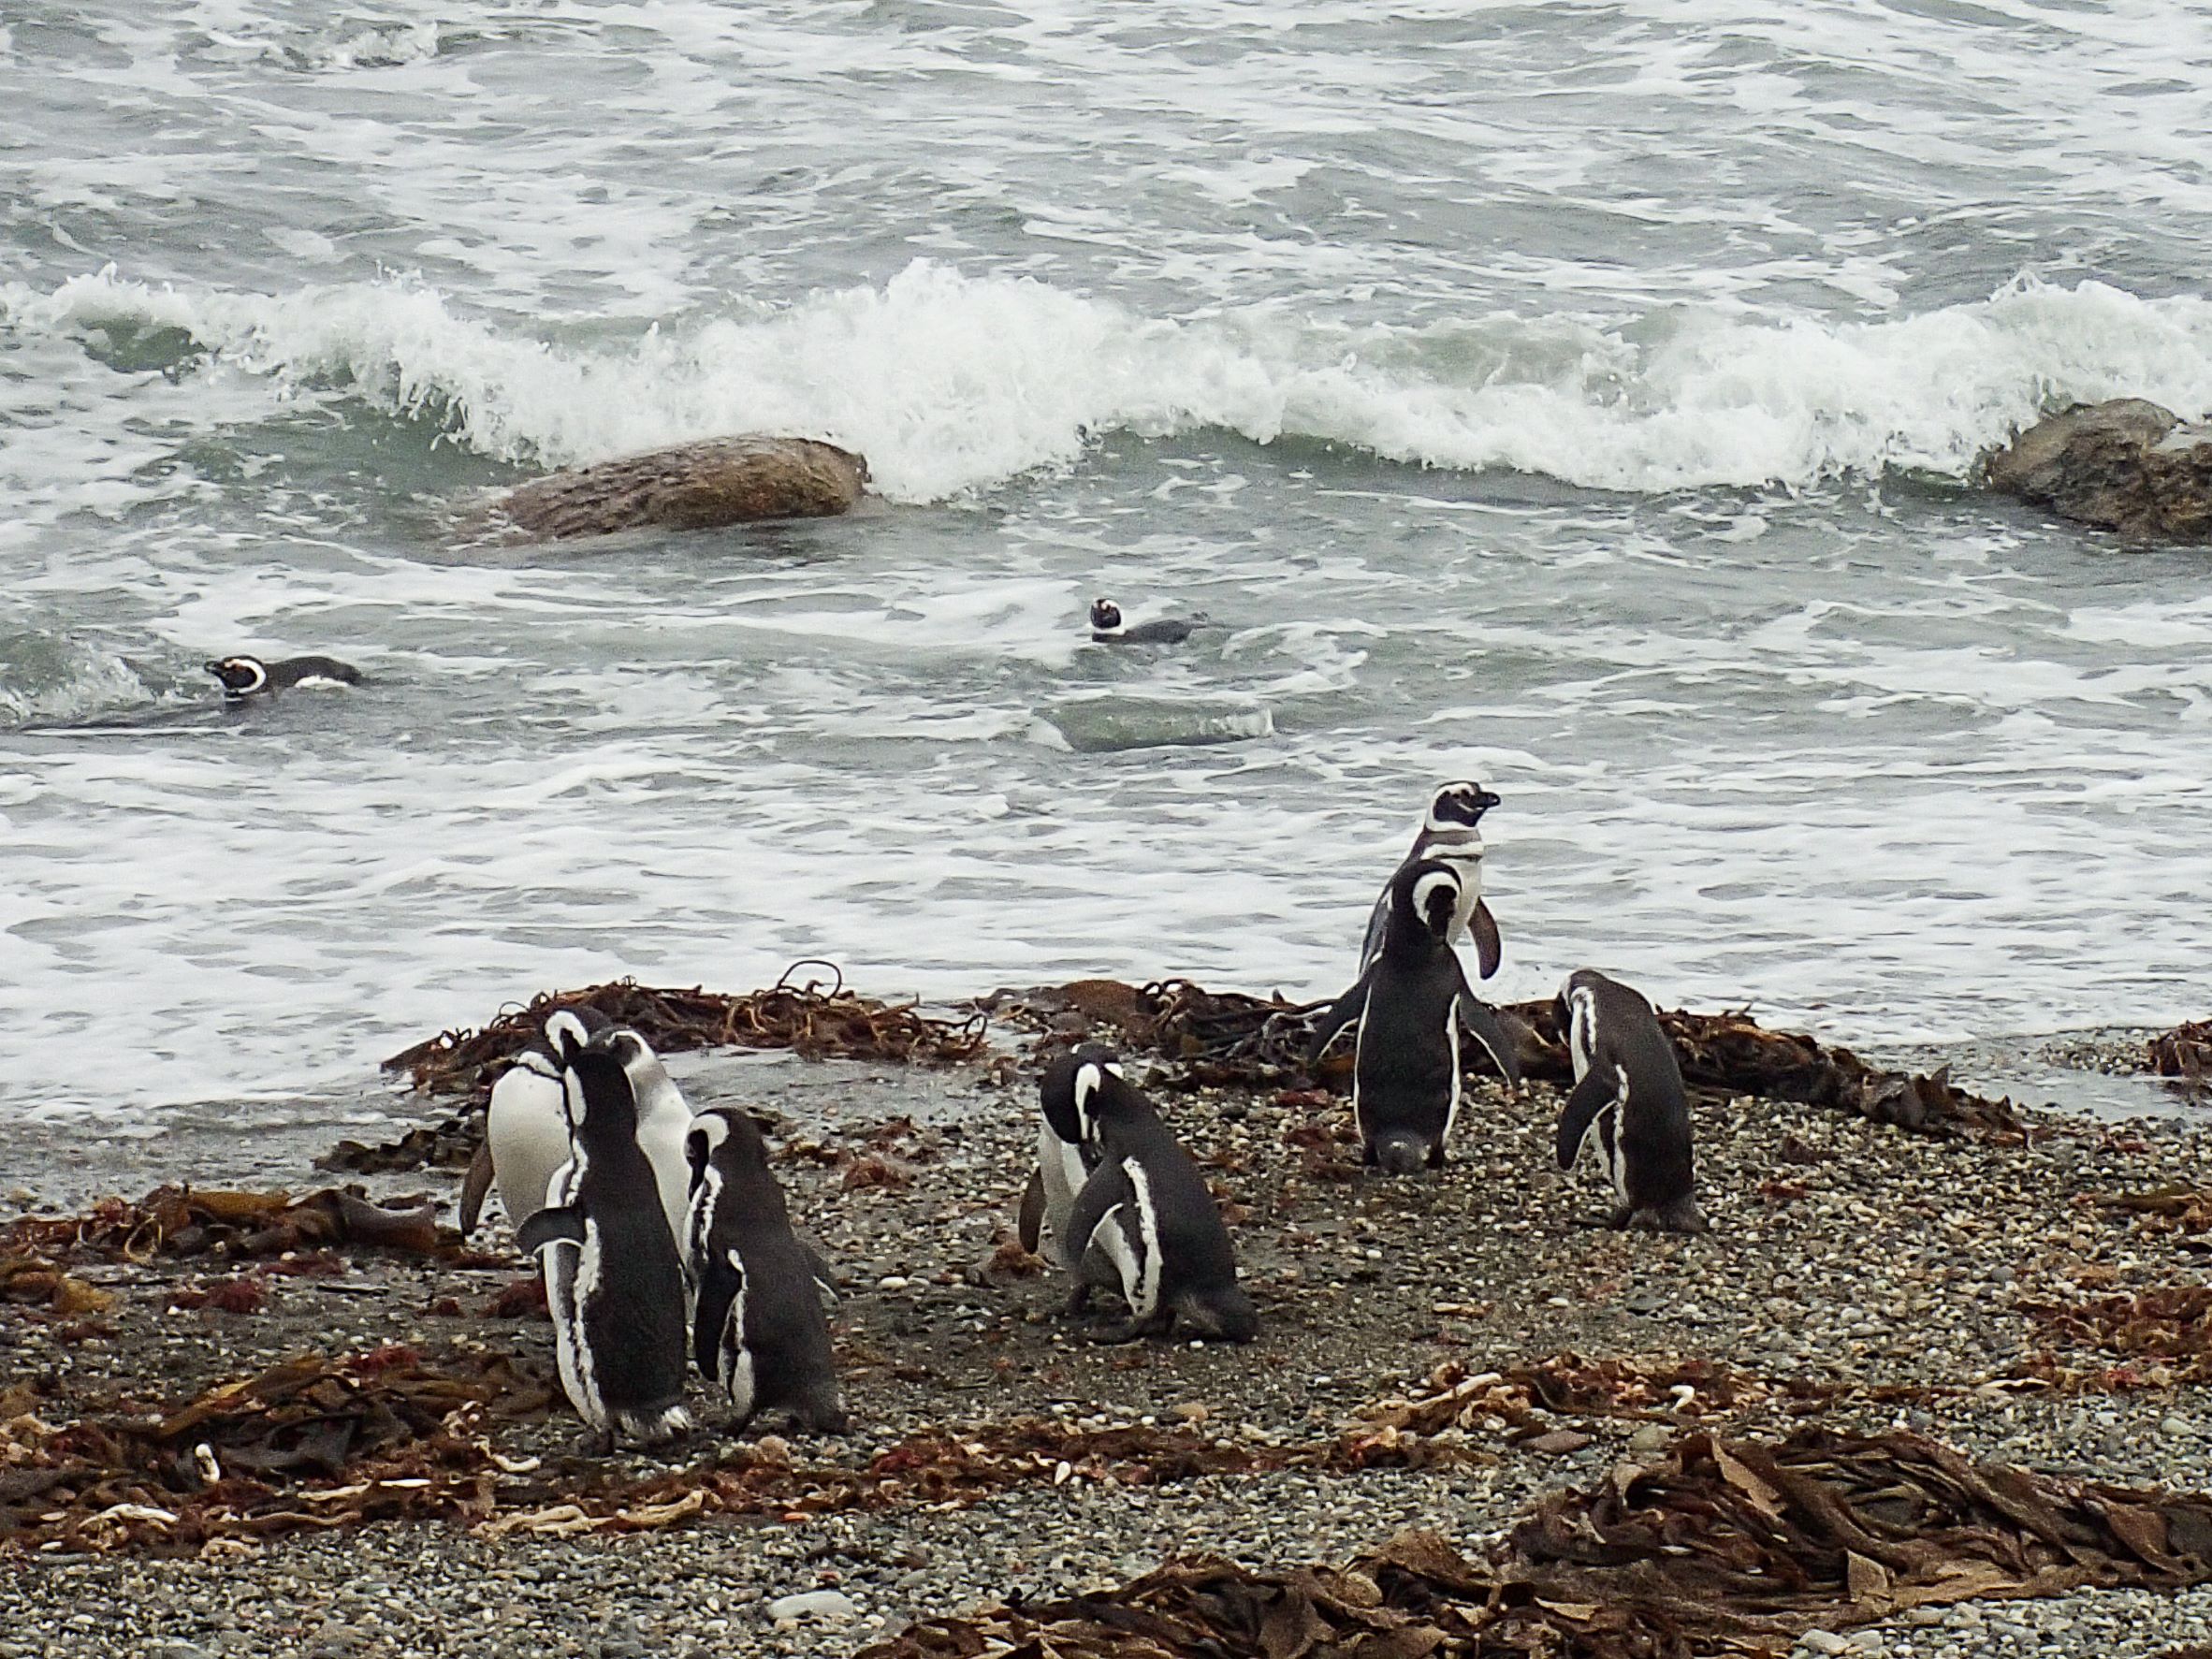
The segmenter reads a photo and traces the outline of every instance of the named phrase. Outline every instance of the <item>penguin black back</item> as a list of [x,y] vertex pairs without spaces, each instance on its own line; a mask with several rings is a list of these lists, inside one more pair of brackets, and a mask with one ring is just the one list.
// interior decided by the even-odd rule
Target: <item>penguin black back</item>
[[1073,1091],[1099,1157],[1074,1205],[1069,1227],[1070,1252],[1089,1277],[1117,1277],[1131,1316],[1126,1323],[1102,1334],[1108,1341],[1174,1333],[1178,1322],[1202,1336],[1242,1343],[1256,1337],[1259,1315],[1237,1281],[1233,1248],[1201,1171],[1152,1108],[1118,1070],[1096,1059],[1083,1059],[1076,1068]]
[[1592,968],[1570,972],[1555,1003],[1555,1017],[1567,1043],[1577,1080],[1558,1125],[1555,1150],[1561,1170],[1571,1170],[1587,1147],[1594,1147],[1612,1181],[1618,1201],[1610,1225],[1701,1233],[1708,1226],[1695,1200],[1691,1121],[1678,1060],[1651,1004],[1637,991]]
[[793,1233],[784,1196],[770,1168],[764,1140],[753,1118],[740,1108],[718,1106],[695,1116],[685,1145],[693,1185],[688,1244],[697,1287],[691,1341],[700,1372],[729,1395],[739,1415],[739,1429],[761,1409],[786,1408],[804,1428],[840,1434],[849,1427],[837,1387],[832,1344],[817,1288],[816,1262]]
[[221,681],[226,698],[238,699],[316,684],[356,686],[365,682],[358,668],[327,656],[312,655],[270,661],[242,654],[209,661],[203,667]]

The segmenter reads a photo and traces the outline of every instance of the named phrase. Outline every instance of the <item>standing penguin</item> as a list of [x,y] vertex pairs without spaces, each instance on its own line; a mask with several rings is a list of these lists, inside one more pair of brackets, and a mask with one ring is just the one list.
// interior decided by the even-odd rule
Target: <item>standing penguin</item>
[[[480,1218],[484,1200],[495,1182],[511,1228],[517,1229],[545,1203],[551,1176],[571,1157],[561,1068],[544,1034],[533,1035],[491,1088],[484,1135],[465,1179],[458,1209],[458,1229],[464,1239],[473,1233]],[[581,1005],[572,1010],[589,1039],[609,1028],[612,1023],[595,1009]]]
[[560,1375],[568,1397],[611,1454],[620,1434],[652,1445],[691,1427],[681,1403],[688,1354],[685,1272],[663,1210],[655,1172],[638,1141],[639,1114],[632,1079],[640,1038],[619,1027],[591,1036],[575,1012],[563,1010],[548,1017],[546,1038],[563,1071],[564,1112],[571,1140],[571,1159],[553,1175],[545,1207],[521,1225],[517,1241],[525,1251],[546,1251],[547,1301],[554,1321]]
[[737,1107],[709,1108],[694,1119],[686,1141],[693,1189],[688,1225],[688,1253],[696,1291],[692,1348],[700,1373],[727,1394],[738,1415],[735,1429],[740,1432],[759,1410],[787,1408],[798,1425],[813,1432],[841,1435],[850,1426],[839,1399],[829,1332],[818,1292],[817,1263],[792,1231],[784,1196],[769,1167],[765,1143],[753,1118]]
[[1040,1084],[1041,1114],[1038,1143],[1038,1161],[1021,1207],[1019,1232],[1024,1248],[1072,1272],[1079,1265],[1068,1247],[1068,1224],[1076,1200],[1099,1159],[1097,1148],[1091,1142],[1086,1112],[1088,1096],[1079,1102],[1075,1085],[1083,1066],[1099,1066],[1119,1077],[1122,1070],[1103,1044],[1086,1044],[1056,1057],[1045,1071]]
[[1474,997],[1449,938],[1463,893],[1457,869],[1442,860],[1420,860],[1404,865],[1392,879],[1382,946],[1359,980],[1320,1019],[1308,1052],[1308,1066],[1314,1065],[1337,1032],[1358,1021],[1353,1099],[1365,1162],[1395,1174],[1440,1167],[1463,1096],[1459,1034],[1463,1022],[1486,1049],[1511,1088],[1519,1089],[1520,1075],[1514,1049],[1490,1008]]
[[1117,1286],[1128,1304],[1129,1318],[1098,1333],[1097,1340],[1117,1342],[1150,1335],[1172,1336],[1179,1321],[1197,1336],[1244,1343],[1258,1335],[1258,1313],[1238,1282],[1231,1245],[1215,1201],[1198,1167],[1148,1103],[1095,1048],[1075,1055],[1070,1086],[1076,1113],[1098,1160],[1075,1199],[1064,1235],[1066,1252],[1080,1278],[1070,1309],[1081,1312],[1092,1285]]
[[[1486,849],[1477,825],[1484,812],[1500,803],[1500,797],[1475,781],[1449,782],[1437,790],[1409,851],[1398,869],[1428,859],[1448,864],[1461,879],[1460,895],[1448,939],[1456,940],[1463,931],[1471,931],[1476,946],[1480,979],[1494,976],[1502,961],[1502,943],[1496,923],[1481,895],[1482,861]],[[1363,973],[1381,951],[1391,909],[1397,871],[1375,900],[1362,944],[1361,967]]]
[[1707,1222],[1695,1200],[1691,1125],[1684,1088],[1673,1048],[1644,997],[1594,969],[1581,968],[1568,974],[1555,1004],[1559,1027],[1566,1039],[1577,1081],[1558,1125],[1556,1154],[1561,1170],[1571,1171],[1588,1146],[1595,1144],[1619,1202],[1609,1225],[1695,1233],[1707,1231]]
[[[464,1182],[458,1219],[463,1237],[474,1230],[488,1188],[496,1181],[511,1226],[517,1228],[546,1201],[546,1186],[554,1171],[570,1157],[560,1063],[544,1037],[530,1041],[493,1086],[487,1112],[486,1134]],[[691,1176],[685,1157],[685,1138],[692,1116],[687,1100],[649,1045],[633,1031],[624,1050],[639,1116],[638,1141],[652,1167],[673,1238],[682,1244],[690,1201]],[[616,1027],[607,1016],[587,1005],[569,1010],[589,1041]]]

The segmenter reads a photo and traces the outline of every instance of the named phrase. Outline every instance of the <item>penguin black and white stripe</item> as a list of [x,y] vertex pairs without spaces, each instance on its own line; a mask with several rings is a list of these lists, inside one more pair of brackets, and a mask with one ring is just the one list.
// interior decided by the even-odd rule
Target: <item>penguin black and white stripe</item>
[[1358,1022],[1352,1098],[1366,1163],[1394,1174],[1441,1167],[1462,1099],[1460,1033],[1463,1026],[1482,1044],[1511,1089],[1520,1086],[1516,1051],[1492,1009],[1475,997],[1448,937],[1463,895],[1458,869],[1443,860],[1421,860],[1403,866],[1393,878],[1382,945],[1360,979],[1320,1019],[1308,1050],[1308,1065],[1314,1065],[1339,1030]]
[[709,1108],[693,1120],[685,1143],[693,1187],[686,1236],[696,1294],[691,1343],[698,1370],[730,1398],[740,1431],[761,1409],[782,1408],[804,1429],[838,1435],[850,1426],[838,1395],[831,1341],[819,1293],[817,1262],[793,1233],[784,1196],[771,1171],[760,1128],[741,1108]]
[[[1455,941],[1463,932],[1471,932],[1477,948],[1479,978],[1493,977],[1502,962],[1502,942],[1494,918],[1482,897],[1482,862],[1486,849],[1478,828],[1479,819],[1501,799],[1477,782],[1463,780],[1446,784],[1435,792],[1419,831],[1398,870],[1428,859],[1448,865],[1461,879],[1460,897],[1448,939]],[[1387,928],[1398,872],[1394,872],[1374,905],[1361,948],[1361,968],[1363,973],[1380,952]]]
[[656,1444],[691,1426],[681,1403],[688,1354],[686,1273],[664,1213],[654,1169],[638,1142],[638,1109],[632,1084],[632,1063],[642,1040],[620,1027],[591,1035],[577,1013],[560,1010],[546,1020],[546,1040],[561,1068],[571,1157],[549,1182],[546,1205],[520,1225],[517,1243],[527,1251],[546,1253],[547,1299],[555,1328],[557,1359],[564,1392],[610,1453],[622,1434],[646,1444]]
[[1148,644],[1179,644],[1186,640],[1204,618],[1200,617],[1190,619],[1158,618],[1125,627],[1120,608],[1111,601],[1101,598],[1093,600],[1089,614],[1094,643],[1115,645]]
[[1040,1085],[1041,1115],[1038,1141],[1038,1163],[1023,1202],[1019,1231],[1024,1247],[1071,1272],[1078,1264],[1067,1248],[1067,1226],[1075,1201],[1099,1159],[1091,1136],[1091,1102],[1098,1078],[1108,1072],[1120,1078],[1122,1070],[1103,1045],[1086,1044],[1057,1057],[1046,1070]]
[[1098,1161],[1074,1201],[1066,1230],[1067,1251],[1080,1276],[1070,1310],[1081,1312],[1092,1285],[1118,1288],[1128,1308],[1128,1319],[1096,1333],[1099,1341],[1127,1341],[1148,1335],[1173,1336],[1179,1325],[1195,1336],[1243,1343],[1258,1335],[1258,1313],[1238,1282],[1233,1253],[1225,1226],[1200,1170],[1146,1100],[1092,1050],[1076,1064],[1073,1086]]
[[1555,1151],[1561,1170],[1569,1171],[1593,1148],[1612,1183],[1616,1200],[1610,1226],[1703,1233],[1708,1224],[1695,1201],[1691,1124],[1679,1063],[1650,1003],[1637,992],[1593,968],[1570,972],[1558,996],[1554,1012],[1568,1047],[1577,1081],[1559,1119]]
[[312,655],[271,661],[240,654],[207,662],[203,667],[221,680],[226,698],[235,700],[287,690],[357,686],[364,683],[364,676],[354,666],[327,656]]

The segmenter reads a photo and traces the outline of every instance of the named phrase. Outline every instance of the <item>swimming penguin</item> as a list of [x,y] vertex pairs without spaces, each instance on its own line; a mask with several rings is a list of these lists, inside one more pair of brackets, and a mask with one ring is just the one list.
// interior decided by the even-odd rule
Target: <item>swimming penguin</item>
[[1463,1025],[1483,1044],[1510,1087],[1518,1090],[1520,1076],[1515,1051],[1491,1008],[1475,997],[1448,939],[1463,892],[1456,867],[1441,860],[1420,860],[1403,866],[1392,880],[1383,945],[1359,981],[1320,1019],[1307,1055],[1311,1067],[1341,1028],[1358,1021],[1353,1100],[1366,1162],[1394,1175],[1440,1167],[1463,1096],[1459,1033]]
[[563,1072],[563,1104],[573,1152],[550,1182],[546,1204],[520,1226],[517,1239],[525,1251],[546,1252],[547,1300],[555,1326],[558,1365],[564,1391],[612,1454],[619,1435],[654,1445],[691,1427],[681,1403],[689,1352],[685,1270],[663,1210],[655,1172],[638,1141],[638,1105],[632,1084],[633,1053],[642,1041],[633,1032],[615,1027],[591,1036],[575,1011],[560,1010],[547,1018],[546,1036]]
[[1100,1066],[1120,1077],[1122,1070],[1103,1045],[1085,1044],[1053,1060],[1040,1083],[1041,1114],[1038,1142],[1038,1162],[1023,1201],[1019,1230],[1023,1247],[1071,1272],[1079,1265],[1067,1248],[1067,1228],[1075,1201],[1099,1158],[1091,1142],[1084,1103],[1078,1100],[1075,1086],[1079,1071],[1085,1065]]
[[1592,968],[1570,972],[1556,1000],[1556,1018],[1569,1049],[1577,1082],[1559,1120],[1556,1152],[1560,1169],[1569,1171],[1594,1143],[1619,1201],[1609,1225],[1696,1233],[1707,1231],[1707,1221],[1695,1200],[1691,1126],[1685,1093],[1674,1050],[1648,1000],[1635,991]]
[[[485,1133],[465,1179],[458,1216],[460,1235],[470,1237],[479,1221],[484,1199],[496,1182],[510,1227],[517,1229],[545,1203],[551,1176],[570,1157],[561,1067],[542,1033],[532,1037],[490,1089]],[[589,1039],[611,1027],[611,1022],[595,1009],[581,1005],[573,1011]]]
[[1144,1099],[1094,1050],[1077,1057],[1070,1084],[1075,1110],[1099,1159],[1072,1204],[1065,1235],[1067,1257],[1077,1265],[1078,1284],[1070,1310],[1082,1312],[1094,1284],[1118,1288],[1128,1306],[1128,1319],[1097,1333],[1097,1340],[1119,1343],[1146,1335],[1172,1336],[1179,1322],[1195,1336],[1243,1343],[1257,1336],[1258,1313],[1238,1282],[1231,1245],[1215,1201],[1198,1167]]
[[[545,1040],[533,1040],[494,1085],[488,1109],[486,1135],[465,1181],[458,1220],[464,1237],[474,1230],[486,1189],[496,1180],[510,1225],[517,1228],[546,1201],[546,1182],[569,1155],[569,1133],[563,1107],[562,1067]],[[691,1186],[684,1142],[692,1117],[688,1102],[650,1046],[633,1032],[626,1032],[633,1041],[623,1048],[638,1112],[638,1142],[651,1164],[672,1235],[680,1246],[685,1237]],[[616,1028],[607,1016],[587,1006],[568,1011],[579,1021],[588,1041]]]
[[1112,602],[1101,598],[1092,601],[1089,615],[1093,642],[1103,644],[1179,644],[1186,640],[1202,619],[1158,618],[1124,628],[1121,610]]
[[694,1357],[700,1372],[727,1394],[737,1413],[737,1431],[764,1408],[786,1408],[799,1426],[814,1432],[840,1435],[849,1428],[837,1384],[830,1337],[819,1293],[817,1262],[793,1233],[783,1194],[770,1169],[761,1130],[749,1114],[736,1107],[709,1108],[693,1119],[686,1142],[692,1185],[687,1243],[696,1294],[692,1333]]
[[327,656],[312,655],[269,662],[245,654],[208,661],[203,667],[221,680],[226,699],[237,700],[294,688],[321,688],[360,685],[365,679],[359,669]]
[[[1477,826],[1483,813],[1499,804],[1500,797],[1475,781],[1449,782],[1436,791],[1421,826],[1401,867],[1428,858],[1448,864],[1461,878],[1461,895],[1448,938],[1456,940],[1463,931],[1471,931],[1477,949],[1479,978],[1494,976],[1502,959],[1502,943],[1496,923],[1481,895],[1481,862],[1486,849]],[[1375,900],[1362,944],[1361,965],[1363,972],[1381,950],[1396,873]]]

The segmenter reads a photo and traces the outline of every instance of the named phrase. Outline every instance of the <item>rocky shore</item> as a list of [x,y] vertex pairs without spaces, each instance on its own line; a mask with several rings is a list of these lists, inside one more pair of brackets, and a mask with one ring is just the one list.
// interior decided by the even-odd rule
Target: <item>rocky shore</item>
[[[598,1460],[548,1390],[550,1327],[492,1313],[523,1264],[462,1251],[296,1250],[291,1260],[53,1254],[96,1305],[7,1306],[0,1337],[0,1541],[17,1614],[0,1631],[0,1655],[843,1653],[990,1604],[1107,1592],[1174,1557],[1205,1553],[1259,1570],[1342,1562],[1420,1528],[1479,1558],[1549,1494],[1603,1487],[1613,1470],[1703,1433],[1766,1443],[1814,1427],[1869,1435],[1904,1429],[1975,1460],[2122,1486],[2212,1492],[2212,1320],[2199,1293],[2212,1240],[2203,1131],[2176,1119],[2111,1123],[2032,1116],[2025,1128],[1924,1135],[1823,1106],[1709,1096],[1695,1109],[1706,1237],[1623,1236],[1595,1226],[1605,1195],[1550,1167],[1557,1090],[1475,1084],[1443,1177],[1392,1182],[1360,1175],[1343,1101],[1308,1089],[1205,1089],[1159,1099],[1216,1184],[1264,1329],[1252,1348],[1087,1345],[1057,1315],[1061,1288],[1010,1243],[1011,1214],[1032,1142],[1033,1083],[999,1060],[930,1070],[842,1061],[760,1063],[712,1052],[677,1067],[694,1104],[747,1099],[780,1116],[779,1171],[795,1212],[847,1278],[834,1323],[856,1432],[848,1441],[731,1442],[708,1426],[665,1455]],[[68,1453],[307,1355],[328,1390],[371,1399],[380,1378],[497,1376],[501,1392],[400,1451],[424,1458],[415,1477],[264,1473],[256,1521],[181,1544],[171,1523],[124,1514],[62,1539],[36,1483]],[[1841,1601],[1834,1621],[1728,1652],[2160,1656],[2212,1637],[2212,1591],[2082,1590],[2063,1597],[1914,1607],[1883,1619]],[[110,1168],[121,1189],[175,1176],[155,1145],[116,1142]],[[453,1196],[451,1176],[429,1170],[370,1178],[371,1194]],[[203,1185],[268,1170],[263,1155],[194,1171]]]

